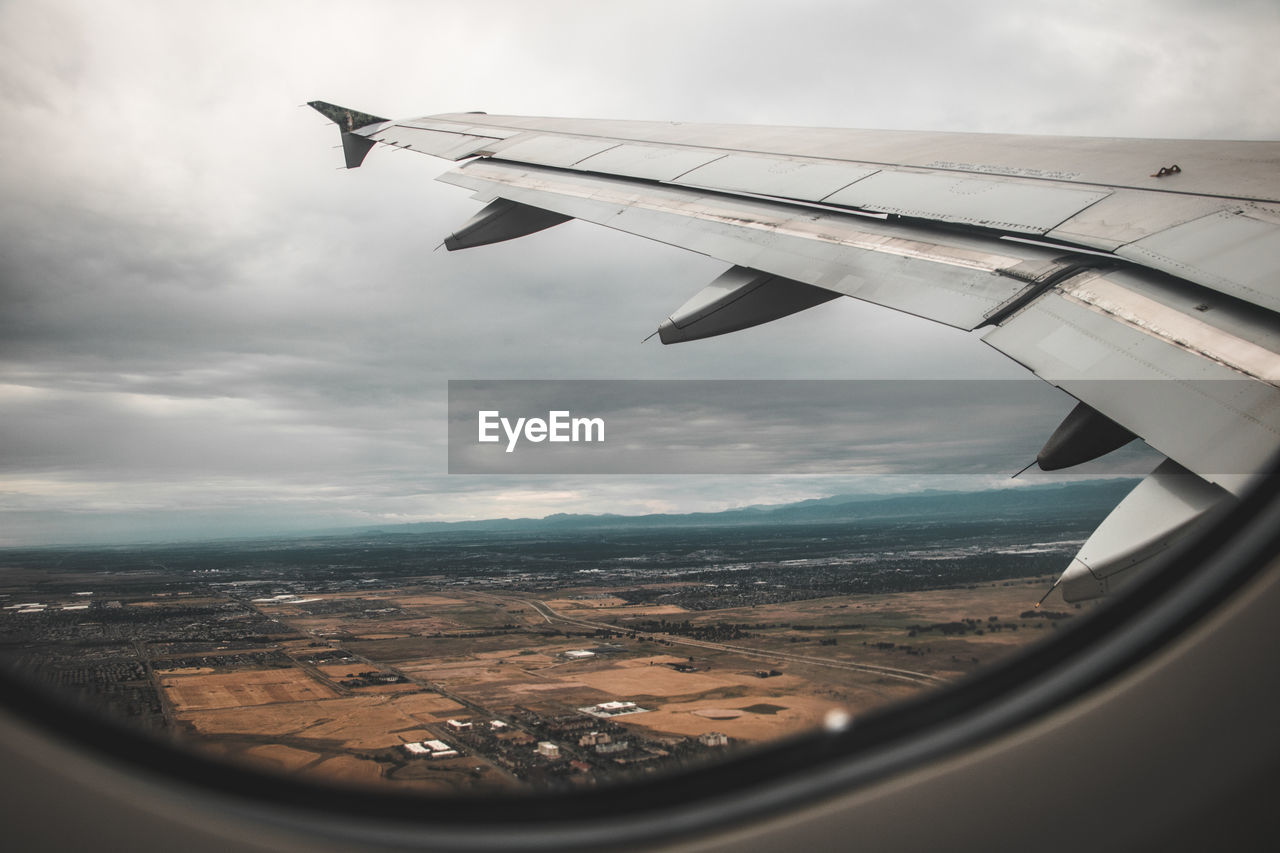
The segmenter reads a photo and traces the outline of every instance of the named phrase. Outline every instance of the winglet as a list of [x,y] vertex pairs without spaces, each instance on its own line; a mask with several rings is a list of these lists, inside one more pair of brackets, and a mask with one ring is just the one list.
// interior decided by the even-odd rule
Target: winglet
[[374,145],[374,141],[363,136],[357,135],[353,132],[368,125],[389,121],[380,117],[321,101],[311,101],[307,104],[338,125],[340,130],[347,169],[359,167],[368,152]]
[[371,124],[388,121],[387,119],[325,102],[316,100],[308,102],[308,105],[339,125],[344,132],[350,132]]

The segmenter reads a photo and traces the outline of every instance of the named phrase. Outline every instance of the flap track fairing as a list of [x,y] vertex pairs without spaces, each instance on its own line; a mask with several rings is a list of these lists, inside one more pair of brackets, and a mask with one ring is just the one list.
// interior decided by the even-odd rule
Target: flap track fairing
[[544,230],[572,219],[572,217],[499,197],[491,202],[454,233],[445,239],[444,246],[450,251],[495,243],[513,239]]
[[1118,449],[1136,438],[1132,432],[1116,423],[1082,401],[1077,404],[1057,428],[1039,452],[1036,460],[1041,470],[1050,471],[1071,467],[1094,459]]
[[735,265],[700,291],[677,310],[658,329],[661,343],[668,344],[716,336],[766,323],[832,300],[841,294],[801,282]]

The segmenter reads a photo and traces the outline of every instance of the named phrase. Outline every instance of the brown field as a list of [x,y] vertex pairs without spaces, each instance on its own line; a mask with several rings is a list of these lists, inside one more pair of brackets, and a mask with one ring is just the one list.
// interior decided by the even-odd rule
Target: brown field
[[543,692],[570,689],[587,689],[588,685],[580,681],[557,681],[548,682],[508,685],[507,689],[516,692],[524,693],[533,692]]
[[338,694],[298,669],[272,669],[239,671],[213,674],[185,675],[164,674],[160,680],[167,696],[179,713],[220,708],[237,708],[276,703],[294,703],[306,700],[317,700],[333,698]]
[[643,616],[685,614],[691,612],[677,605],[667,604],[665,605],[631,605],[605,611],[608,616]]
[[735,719],[742,716],[745,712],[741,710],[734,709],[714,708],[701,708],[690,712],[696,715],[709,719],[720,720],[724,720]]
[[[491,791],[496,787],[513,787],[516,781],[480,756],[470,755],[443,761],[412,761],[403,764],[324,748],[315,751],[278,745],[256,745],[246,747],[242,742],[224,740],[200,743],[202,751],[227,760],[247,763],[263,770],[281,773],[302,773],[316,781],[347,785],[388,785],[425,794],[446,794],[477,790]],[[409,740],[421,740],[435,737],[434,733],[419,729]]]
[[348,755],[340,755],[326,760],[312,768],[311,772],[320,777],[337,782],[360,784],[378,783],[383,778],[384,768],[377,762],[361,759]]
[[501,660],[526,665],[537,663],[545,664],[554,662],[554,658],[548,655],[560,653],[557,649],[546,649],[547,654],[532,652],[523,646],[518,648],[506,649],[487,652],[479,652],[473,655],[478,660]]
[[402,743],[416,742],[431,739],[437,737],[436,733],[424,728],[425,729],[414,729],[398,731],[394,733],[395,737]]
[[[566,651],[592,645],[589,641],[569,645],[561,638],[546,643],[527,637],[523,645],[509,646],[513,641],[511,637],[481,638],[501,641],[505,648],[484,650],[468,649],[466,640],[422,640],[416,648],[418,657],[398,660],[396,664],[398,669],[408,672],[418,672],[431,669],[446,671],[452,668],[517,665],[522,667],[537,666],[566,662],[557,656]],[[430,657],[420,657],[423,651],[439,652]]]
[[601,598],[569,599],[553,599],[546,602],[552,608],[558,610],[581,608],[588,609],[622,607],[627,605],[626,600],[613,596]]
[[311,751],[298,749],[288,746],[277,744],[271,744],[251,747],[243,752],[244,756],[278,771],[295,771],[316,761],[320,758],[320,754]]
[[449,597],[431,594],[405,595],[397,595],[393,593],[389,596],[395,604],[401,607],[446,607],[473,606],[474,602],[466,599]]
[[654,654],[626,661],[624,665],[630,665],[634,666],[638,665],[647,666],[651,660],[654,664],[676,664],[686,662],[687,657],[669,654]]
[[[762,680],[751,674],[720,670],[709,672],[682,673],[662,664],[650,665],[647,659],[635,659],[609,669],[574,675],[577,680],[599,690],[624,698],[642,695],[646,696],[667,697],[702,694],[728,687],[750,686],[757,689]],[[771,689],[801,689],[805,683],[799,678],[783,676],[767,680]]]
[[492,673],[497,674],[502,671],[495,665],[472,661],[458,662],[399,667],[404,671],[410,673],[417,677],[432,681],[463,680],[482,678]]
[[[844,709],[841,704],[826,698],[793,694],[783,697],[760,694],[749,694],[727,702],[723,700],[699,701],[669,704],[657,710],[613,718],[614,722],[668,734],[690,736],[717,731],[738,739],[756,741],[781,738],[819,727],[828,711]],[[694,712],[701,710],[740,710],[758,705],[771,705],[783,708],[773,713],[754,713],[745,710],[735,719],[712,719]]]
[[188,711],[179,715],[194,725],[198,733],[208,735],[258,735],[301,738],[353,749],[378,749],[404,742],[395,734],[404,731],[418,732],[426,724],[441,722],[463,710],[463,706],[432,692],[394,695],[371,695],[234,708]]
[[347,663],[333,664],[321,664],[314,667],[326,676],[335,680],[352,677],[361,672],[372,671],[383,671],[377,667],[371,666],[361,661],[352,661]]
[[[582,599],[560,598],[547,600],[544,602],[554,610],[567,616],[588,619],[598,617],[618,617],[681,614],[690,613],[687,609],[674,604],[652,605],[631,605],[619,597],[597,598]],[[594,611],[594,615],[588,615],[587,611]]]

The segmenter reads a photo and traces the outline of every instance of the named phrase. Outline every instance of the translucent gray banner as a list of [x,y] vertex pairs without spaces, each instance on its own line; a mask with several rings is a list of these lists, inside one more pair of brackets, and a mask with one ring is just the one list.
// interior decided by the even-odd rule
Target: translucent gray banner
[[[453,380],[449,381],[448,470],[450,474],[1012,474],[1030,462],[1077,401],[1039,380],[842,381],[742,380]],[[1145,472],[1159,457],[1137,442],[1107,458],[1107,472]]]

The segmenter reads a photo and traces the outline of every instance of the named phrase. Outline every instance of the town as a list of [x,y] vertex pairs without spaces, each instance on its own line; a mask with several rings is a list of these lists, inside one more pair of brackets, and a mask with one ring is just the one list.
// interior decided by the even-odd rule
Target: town
[[254,767],[342,784],[446,794],[592,786],[675,770],[779,740],[947,685],[1068,624],[1081,611],[1060,601],[1033,607],[1095,522],[1095,512],[1032,509],[1001,517],[952,515],[781,525],[486,531],[383,532],[304,539],[95,548],[10,550],[0,553],[0,665],[40,689],[176,745]]

